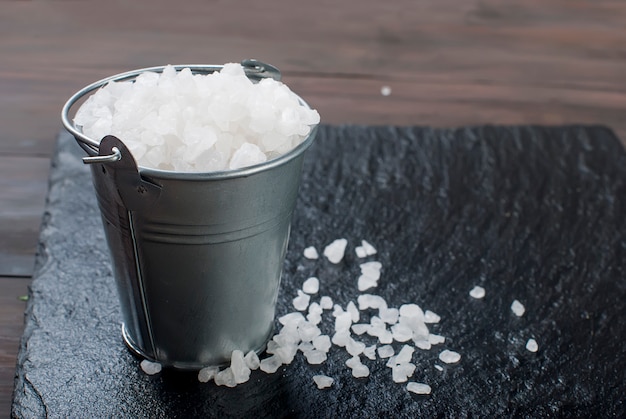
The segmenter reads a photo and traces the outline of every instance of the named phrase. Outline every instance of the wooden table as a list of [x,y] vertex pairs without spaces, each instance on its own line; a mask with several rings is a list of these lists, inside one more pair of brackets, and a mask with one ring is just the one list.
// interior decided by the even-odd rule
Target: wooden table
[[[613,128],[621,139],[626,139],[626,4],[618,0],[591,2],[580,0],[528,0],[521,4],[492,0],[444,0],[433,2],[419,0],[331,2],[326,0],[296,4],[288,1],[254,2],[189,1],[184,3],[158,1],[89,3],[63,0],[52,2],[4,1],[0,10],[0,284],[0,412],[10,411],[15,358],[22,329],[23,300],[32,272],[47,185],[50,158],[60,126],[60,108],[73,92],[93,81],[123,71],[162,64],[203,63],[219,64],[254,57],[280,67],[286,83],[320,112],[324,123],[454,126],[473,124],[555,124],[578,123],[603,124]],[[381,93],[383,86],[391,89],[389,96]]]

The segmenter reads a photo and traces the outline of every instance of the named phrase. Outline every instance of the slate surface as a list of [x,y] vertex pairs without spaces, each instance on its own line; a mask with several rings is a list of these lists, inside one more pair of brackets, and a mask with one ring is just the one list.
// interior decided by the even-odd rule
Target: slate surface
[[[610,417],[626,415],[626,272],[626,152],[610,130],[600,127],[481,127],[453,130],[381,127],[323,127],[308,155],[276,314],[292,312],[291,301],[304,280],[314,274],[321,279],[320,295],[328,295],[344,307],[359,296],[356,286],[360,261],[352,251],[362,238],[376,245],[383,272],[376,292],[394,308],[412,301],[441,315],[441,323],[431,326],[431,332],[446,336],[446,342],[428,351],[416,350],[412,361],[418,366],[411,380],[428,383],[433,388],[430,396],[416,396],[392,381],[390,369],[380,359],[363,361],[371,370],[370,378],[354,379],[343,363],[350,357],[342,348],[332,347],[327,363],[310,367],[301,355],[274,375],[254,371],[250,382],[232,389],[197,382],[195,375],[169,371],[151,377],[144,374],[121,340],[119,307],[89,172],[78,159],[83,153],[68,136],[62,133],[52,172],[37,266],[20,353],[13,408],[14,417],[289,417],[548,416]],[[349,239],[347,258],[339,265],[303,259],[302,250],[312,244],[320,250],[340,236]],[[445,347],[463,354],[456,365],[443,365],[436,357]],[[320,372],[336,378],[333,388],[320,392],[311,378]],[[509,309],[514,298],[525,304],[526,314],[519,319]],[[474,285],[484,286],[487,295],[481,300],[470,299],[468,292]],[[525,342],[532,337],[540,343],[537,354],[525,350]],[[328,334],[333,324],[328,311],[320,327]]]

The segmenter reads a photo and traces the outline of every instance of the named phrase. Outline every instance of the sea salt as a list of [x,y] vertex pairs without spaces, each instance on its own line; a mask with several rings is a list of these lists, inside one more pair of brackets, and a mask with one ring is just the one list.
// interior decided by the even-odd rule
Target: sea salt
[[214,377],[214,381],[216,385],[220,386],[235,387],[237,384],[231,368],[228,367],[223,370],[219,371]]
[[515,315],[519,317],[523,316],[525,312],[525,308],[522,303],[515,299],[511,305],[511,309]]
[[265,372],[268,373],[275,373],[282,364],[282,361],[280,357],[276,355],[273,355],[269,357],[262,360],[261,359],[260,365],[260,369]]
[[319,303],[321,308],[325,310],[328,310],[333,308],[333,303],[332,299],[328,296],[322,296]]
[[406,382],[413,374],[416,368],[416,365],[409,363],[402,363],[396,365],[392,367],[392,380],[397,383]]
[[440,316],[433,312],[427,309],[424,313],[424,323],[433,324],[437,323],[441,320]]
[[331,387],[334,381],[334,379],[325,375],[314,375],[313,379],[318,389],[323,389]]
[[302,287],[302,291],[307,294],[316,294],[319,290],[319,282],[318,278],[314,277],[310,277],[304,282]]
[[482,299],[485,295],[485,290],[483,287],[479,286],[475,286],[470,290],[469,295],[473,298],[478,299]]
[[319,335],[313,339],[312,343],[315,349],[319,350],[323,352],[328,352],[330,349],[332,345],[330,338],[328,335]]
[[84,134],[97,141],[107,135],[115,135],[127,145],[140,166],[183,172],[201,172],[239,168],[245,165],[256,164],[289,151],[309,135],[312,126],[319,123],[319,114],[303,105],[295,94],[283,83],[270,78],[254,83],[246,75],[241,64],[231,63],[223,66],[221,71],[203,75],[193,73],[187,68],[177,72],[172,66],[166,66],[161,74],[145,71],[133,81],[110,82],[87,99],[77,112],[74,121]]
[[431,393],[431,388],[429,385],[422,383],[413,382],[409,382],[406,387],[408,391],[417,394],[422,395],[426,395]]
[[319,255],[315,247],[311,246],[304,249],[304,257],[311,260],[314,260],[319,258]]
[[394,350],[392,346],[390,345],[383,345],[385,346],[381,346],[377,349],[378,355],[381,358],[389,358],[394,355]]
[[345,250],[347,245],[347,239],[336,239],[332,243],[325,247],[323,254],[331,263],[338,264],[343,258],[345,254]]
[[376,358],[376,345],[374,344],[375,345],[367,346],[363,351],[363,355],[369,359],[371,360],[375,360]]
[[154,362],[145,359],[141,361],[140,366],[141,368],[144,372],[145,373],[149,375],[154,375],[162,371],[162,366],[160,363]]
[[240,350],[234,350],[231,355],[231,362],[230,366],[233,376],[235,383],[240,384],[248,381],[251,373],[251,369],[247,366],[245,361],[243,352]]
[[198,373],[198,381],[204,383],[208,382],[214,378],[215,376],[219,371],[219,367],[214,366],[210,366],[208,367],[202,368]]
[[459,362],[461,358],[460,354],[456,352],[448,350],[443,350],[439,355],[439,359],[443,362],[447,364],[450,364]]
[[314,349],[309,351],[304,352],[304,355],[308,363],[314,365],[318,365],[326,361],[327,357],[326,352]]
[[310,296],[299,289],[297,292],[298,296],[297,297],[293,299],[293,305],[296,310],[301,311],[305,311],[307,308],[309,304],[310,300]]
[[528,340],[526,344],[526,349],[531,352],[533,352],[533,353],[538,351],[538,345],[535,339],[532,338]]
[[256,352],[254,351],[249,351],[244,358],[244,360],[246,364],[251,370],[255,370],[259,368],[260,364],[260,360]]

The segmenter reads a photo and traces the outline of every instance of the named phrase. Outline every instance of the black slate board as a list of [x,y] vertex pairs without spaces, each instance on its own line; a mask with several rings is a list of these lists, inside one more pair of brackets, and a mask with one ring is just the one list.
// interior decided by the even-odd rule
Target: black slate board
[[[626,152],[610,130],[600,127],[480,127],[451,130],[388,127],[324,126],[307,157],[276,314],[292,311],[291,300],[307,276],[316,275],[321,279],[320,295],[329,295],[342,306],[357,298],[356,282],[360,261],[352,250],[364,238],[380,249],[374,259],[383,263],[383,274],[376,291],[394,308],[412,301],[441,315],[441,322],[430,329],[447,337],[446,342],[428,351],[417,350],[412,359],[418,366],[412,380],[431,384],[432,395],[418,397],[392,381],[391,372],[381,360],[363,362],[372,370],[369,379],[354,379],[344,364],[350,355],[334,346],[325,365],[309,366],[301,355],[274,375],[254,371],[250,382],[232,389],[197,382],[195,375],[169,371],[147,377],[121,341],[119,308],[89,171],[80,162],[81,151],[69,136],[62,133],[53,166],[37,264],[19,358],[13,408],[13,417],[352,417],[585,416],[626,416],[626,278],[625,273],[626,239]],[[325,260],[311,261],[302,258],[303,248],[314,244],[319,250],[340,236],[349,239],[347,258],[337,267]],[[436,357],[444,347],[460,352],[463,359],[456,365],[444,365]],[[311,378],[320,372],[336,378],[333,388],[320,392]],[[482,285],[488,293],[482,301],[469,298],[468,291],[475,285]],[[526,306],[526,314],[518,319],[509,308],[515,298]],[[526,351],[525,342],[533,336],[540,344],[537,354]],[[329,333],[332,325],[328,312],[320,328]],[[434,368],[435,363],[445,366],[441,372]]]

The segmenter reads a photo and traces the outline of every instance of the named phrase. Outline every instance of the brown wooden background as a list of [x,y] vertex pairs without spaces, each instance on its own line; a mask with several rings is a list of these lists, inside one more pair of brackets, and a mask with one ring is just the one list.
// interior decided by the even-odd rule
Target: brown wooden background
[[[216,0],[154,1],[14,1],[0,0],[0,416],[9,412],[16,355],[23,324],[24,302],[17,298],[26,294],[32,271],[51,155],[60,126],[60,109],[67,98],[78,89],[105,76],[132,69],[164,64],[223,63],[254,57],[280,67],[286,82],[320,112],[324,123],[385,124],[451,126],[474,124],[527,124],[599,123],[611,126],[623,140],[626,136],[626,7],[624,0],[414,0],[222,1]],[[383,85],[392,88],[390,96],[380,95]]]

